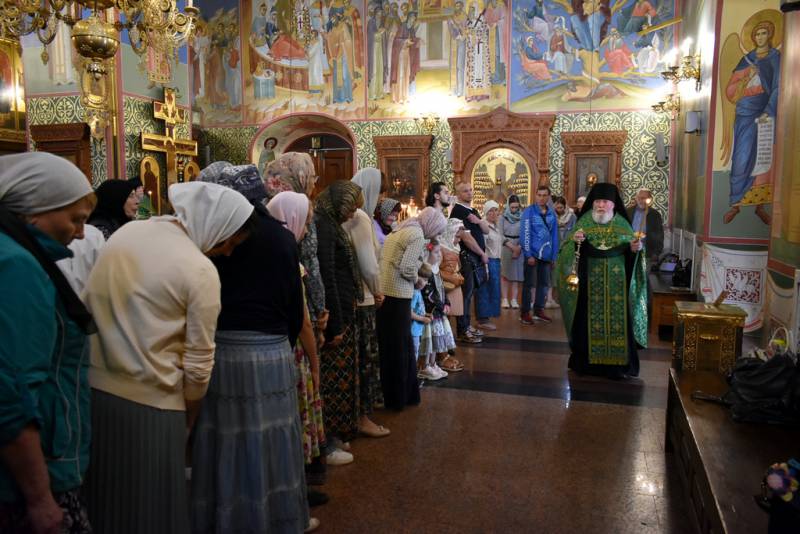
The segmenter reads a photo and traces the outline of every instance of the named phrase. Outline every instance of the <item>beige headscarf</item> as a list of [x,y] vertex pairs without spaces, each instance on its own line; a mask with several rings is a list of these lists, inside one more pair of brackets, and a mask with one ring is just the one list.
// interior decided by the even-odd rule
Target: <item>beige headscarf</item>
[[455,244],[455,240],[458,233],[464,228],[463,221],[453,218],[447,220],[447,226],[442,236],[438,237],[438,241],[442,247],[446,248],[451,251],[458,253],[460,252],[460,248],[458,244]]
[[425,207],[416,217],[407,219],[397,228],[400,229],[413,226],[419,227],[423,232],[424,238],[429,239],[436,237],[446,230],[447,226],[447,220],[442,212],[432,207]]
[[313,160],[309,154],[296,152],[285,152],[267,166],[265,181],[267,196],[271,198],[283,191],[292,191],[310,196],[313,191],[315,183],[315,172]]
[[166,216],[161,218],[173,218],[178,220],[186,230],[190,238],[198,247],[204,253],[235,234],[245,223],[254,211],[254,207],[243,195],[232,189],[212,183],[193,181],[185,183],[173,184],[168,191],[168,197],[175,211],[175,216]]
[[45,152],[29,152],[0,157],[0,205],[13,213],[24,215],[33,215],[65,207],[93,192],[87,177],[73,164],[64,158]]

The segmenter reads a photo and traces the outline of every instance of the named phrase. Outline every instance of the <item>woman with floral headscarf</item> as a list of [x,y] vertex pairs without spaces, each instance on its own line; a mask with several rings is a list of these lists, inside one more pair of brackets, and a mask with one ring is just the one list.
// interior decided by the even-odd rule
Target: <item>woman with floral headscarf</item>
[[385,296],[384,303],[378,311],[377,318],[379,349],[381,365],[381,378],[386,408],[401,410],[406,406],[419,404],[420,400],[414,349],[411,334],[411,301],[418,278],[418,273],[424,262],[425,246],[428,241],[444,232],[448,223],[441,211],[427,206],[417,217],[405,220],[397,230],[388,236],[381,254],[380,265],[381,289]]
[[[296,152],[286,152],[268,165],[264,184],[269,200],[282,191],[292,191],[296,193],[300,193],[312,198],[317,178],[314,167],[314,163],[309,154]],[[329,313],[325,306],[325,288],[320,275],[320,269],[317,255],[318,241],[316,225],[313,219],[309,225],[305,236],[299,244],[300,260],[307,274],[303,281],[306,288],[309,309],[317,331],[324,331],[326,327]]]
[[317,199],[314,218],[319,236],[318,255],[321,275],[325,288],[326,306],[331,313],[324,333],[325,341],[321,356],[321,394],[324,405],[324,421],[329,440],[328,463],[339,463],[343,460],[353,461],[329,442],[334,441],[346,442],[357,435],[359,414],[358,369],[358,336],[355,314],[356,305],[364,296],[358,259],[350,238],[341,224],[353,218],[364,200],[361,188],[353,182],[337,181],[324,189]]
[[386,238],[393,230],[393,226],[397,220],[401,209],[401,205],[399,201],[390,198],[386,198],[380,202],[374,212],[374,219],[373,224],[378,242],[382,248]]

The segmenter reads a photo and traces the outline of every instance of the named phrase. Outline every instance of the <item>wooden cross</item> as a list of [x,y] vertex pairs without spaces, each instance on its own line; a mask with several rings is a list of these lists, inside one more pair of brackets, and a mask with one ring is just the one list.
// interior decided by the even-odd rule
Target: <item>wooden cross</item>
[[[166,185],[168,190],[170,185],[178,182],[178,155],[191,156],[197,156],[198,152],[196,140],[176,139],[175,126],[186,122],[186,111],[177,106],[174,89],[164,88],[164,102],[154,102],[154,118],[163,120],[165,124],[165,135],[146,133],[142,132],[141,137],[142,148],[147,151],[162,152],[166,154]],[[158,214],[163,214],[168,208],[171,212],[166,191],[160,191],[161,202],[156,205],[163,206]]]

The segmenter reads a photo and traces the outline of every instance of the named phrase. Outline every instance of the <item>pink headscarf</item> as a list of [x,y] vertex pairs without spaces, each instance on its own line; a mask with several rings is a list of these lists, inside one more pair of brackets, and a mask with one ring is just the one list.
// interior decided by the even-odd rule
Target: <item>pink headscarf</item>
[[307,221],[309,206],[309,199],[304,194],[286,191],[278,193],[266,206],[271,215],[277,219],[285,223],[287,227],[293,234],[298,242],[301,240]]
[[402,222],[398,229],[413,226],[419,227],[423,232],[425,239],[431,239],[443,233],[447,227],[447,220],[441,211],[432,207],[427,207],[418,213],[417,217],[408,219]]

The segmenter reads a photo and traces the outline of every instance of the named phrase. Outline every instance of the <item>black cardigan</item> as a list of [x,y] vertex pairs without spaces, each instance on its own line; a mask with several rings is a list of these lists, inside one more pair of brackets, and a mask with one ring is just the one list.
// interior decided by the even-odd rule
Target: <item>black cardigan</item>
[[217,329],[221,331],[255,331],[272,335],[286,335],[291,345],[295,344],[303,324],[304,305],[297,244],[293,234],[279,221],[270,216],[264,207],[256,204],[256,211],[260,223],[256,232],[252,233],[246,241],[235,248],[230,257],[218,257],[213,259],[220,275],[222,308],[219,316]]
[[[325,334],[327,341],[343,333],[345,326],[354,320],[356,301],[356,283],[362,283],[354,280],[353,271],[348,261],[348,255],[345,246],[351,247],[350,243],[344,244],[337,238],[337,230],[333,221],[327,216],[316,213],[315,220],[318,236],[318,255],[321,276],[325,287],[325,302],[330,314]],[[356,258],[355,251],[351,250],[352,258]]]

